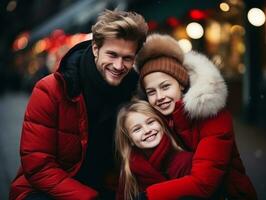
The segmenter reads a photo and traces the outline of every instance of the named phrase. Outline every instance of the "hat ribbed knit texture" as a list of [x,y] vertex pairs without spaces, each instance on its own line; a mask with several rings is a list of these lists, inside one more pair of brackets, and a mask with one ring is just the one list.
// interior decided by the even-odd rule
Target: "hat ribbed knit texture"
[[140,74],[140,80],[143,81],[143,78],[147,75],[153,72],[162,72],[167,74],[171,76],[177,80],[181,85],[185,87],[188,85],[188,81],[189,79],[188,74],[184,67],[183,67],[179,61],[173,58],[164,56],[162,56],[160,57],[151,59],[144,63],[145,64],[141,67]]

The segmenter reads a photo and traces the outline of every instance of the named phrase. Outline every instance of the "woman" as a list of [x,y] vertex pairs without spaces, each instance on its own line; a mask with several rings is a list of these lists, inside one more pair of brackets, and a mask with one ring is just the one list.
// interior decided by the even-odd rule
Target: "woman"
[[152,106],[167,118],[170,126],[174,129],[175,133],[180,135],[187,147],[195,153],[193,158],[192,165],[191,174],[181,178],[165,182],[152,185],[146,189],[147,197],[152,200],[158,199],[180,199],[183,197],[197,197],[215,199],[222,197],[230,199],[253,200],[257,199],[255,189],[247,176],[236,145],[231,115],[225,108],[227,93],[227,89],[223,79],[219,72],[212,62],[202,55],[193,51],[186,54],[183,53],[176,40],[169,36],[156,34],[148,36],[146,43],[139,53],[136,65],[140,73],[140,84],[146,95],[147,99]]
[[132,101],[120,109],[117,119],[116,138],[116,148],[121,158],[122,163],[122,167],[119,185],[119,189],[117,195],[117,200],[131,200],[139,197],[141,193],[149,186],[153,184],[176,178],[181,177],[190,173],[192,154],[191,152],[184,151],[175,141],[171,135],[167,126],[157,111],[150,106],[148,102],[144,101]]

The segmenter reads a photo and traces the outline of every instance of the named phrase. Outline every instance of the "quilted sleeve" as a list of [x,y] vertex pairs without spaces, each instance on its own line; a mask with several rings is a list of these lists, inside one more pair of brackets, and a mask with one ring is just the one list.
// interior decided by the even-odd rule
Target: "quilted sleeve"
[[88,187],[69,177],[69,175],[66,171],[62,170],[56,160],[57,126],[57,118],[58,108],[56,100],[52,98],[50,85],[45,82],[45,80],[41,80],[35,87],[32,94],[27,107],[24,120],[22,132],[20,150],[22,167],[26,178],[33,187],[50,195],[54,198],[60,200],[82,199],[83,200],[95,199],[97,192],[91,188]]

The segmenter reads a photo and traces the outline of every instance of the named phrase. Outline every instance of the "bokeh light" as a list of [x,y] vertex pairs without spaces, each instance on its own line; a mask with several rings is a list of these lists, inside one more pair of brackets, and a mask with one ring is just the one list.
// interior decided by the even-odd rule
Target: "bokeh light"
[[265,15],[263,11],[261,9],[257,8],[253,8],[249,10],[247,15],[248,19],[248,20],[252,25],[257,27],[262,26],[265,22]]
[[181,39],[177,41],[179,42],[178,43],[183,51],[185,52],[183,53],[186,53],[190,51],[191,51],[192,47],[192,46],[191,42],[187,39]]
[[193,23],[189,23],[186,28],[187,33],[190,38],[194,39],[198,39],[202,37],[204,33],[204,29],[203,29],[202,25],[196,22],[191,22]]

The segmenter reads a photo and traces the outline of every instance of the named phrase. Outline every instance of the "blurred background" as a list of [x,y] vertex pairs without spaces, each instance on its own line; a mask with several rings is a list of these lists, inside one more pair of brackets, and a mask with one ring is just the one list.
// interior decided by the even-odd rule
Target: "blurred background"
[[0,199],[8,199],[9,186],[16,173],[19,163],[19,146],[22,121],[27,102],[34,84],[41,78],[55,71],[62,56],[74,45],[80,42],[91,38],[90,29],[98,14],[105,9],[115,9],[136,11],[144,16],[148,22],[150,32],[157,32],[169,34],[176,38],[185,52],[193,49],[204,53],[218,66],[228,85],[229,94],[227,106],[233,115],[237,142],[243,162],[250,177],[258,193],[259,199],[266,199],[266,115],[266,43],[265,22],[266,4],[265,0],[178,0],[87,0],[2,0],[0,4],[0,126]]

